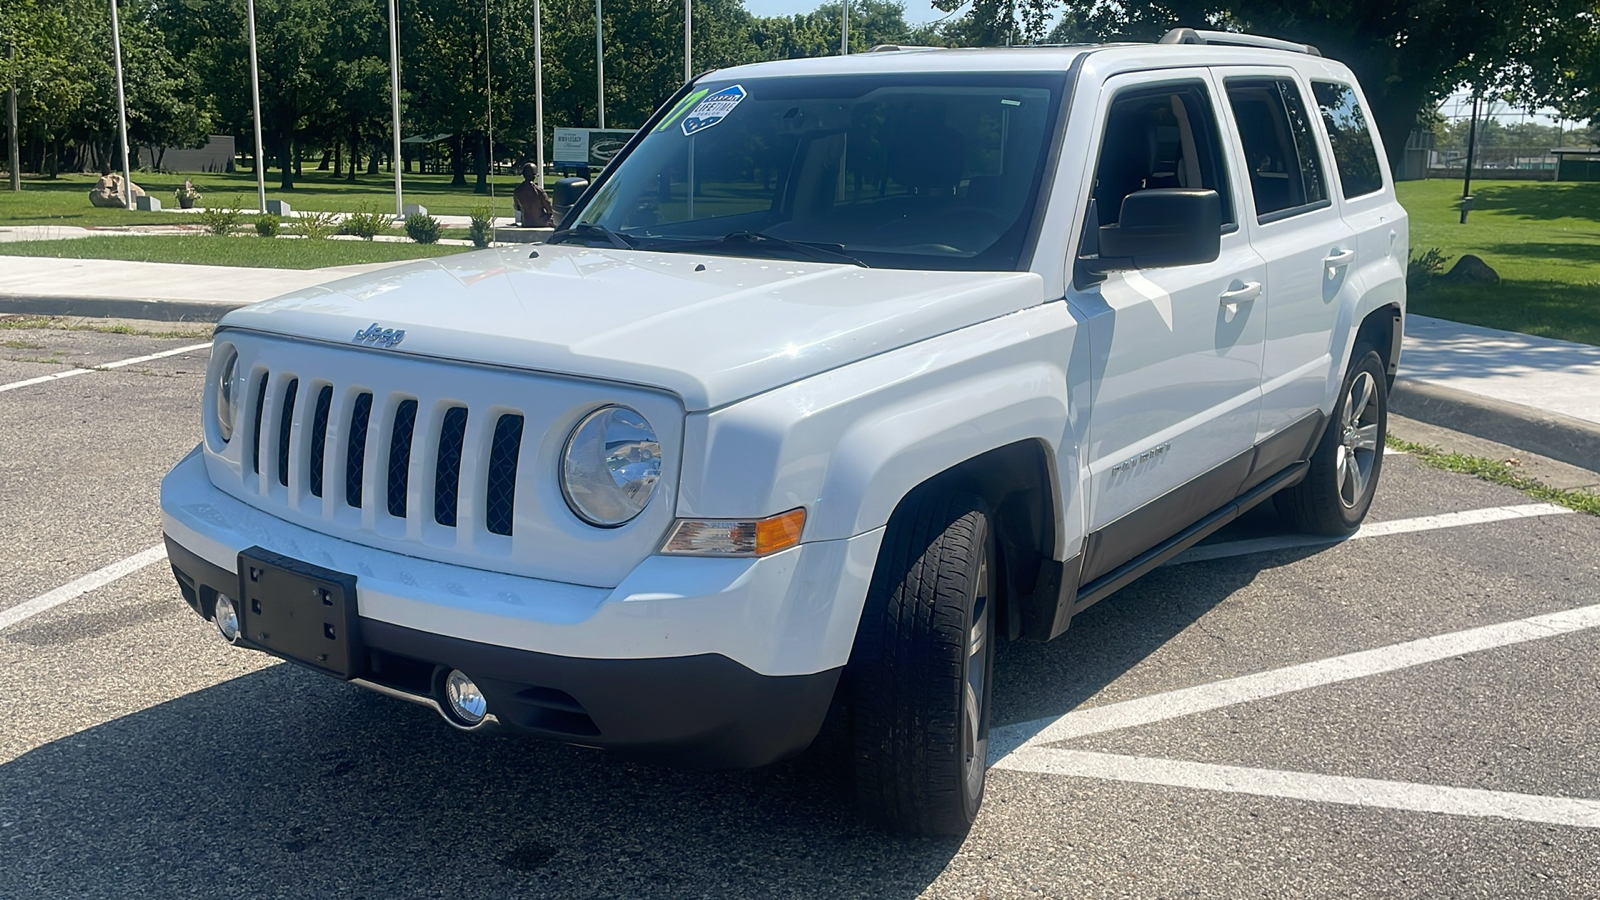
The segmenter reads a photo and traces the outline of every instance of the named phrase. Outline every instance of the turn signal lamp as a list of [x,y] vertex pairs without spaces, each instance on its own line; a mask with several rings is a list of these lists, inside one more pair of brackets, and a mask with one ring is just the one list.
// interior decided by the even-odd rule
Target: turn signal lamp
[[753,557],[766,556],[799,545],[805,519],[805,510],[800,508],[760,520],[699,519],[683,519],[676,523],[663,548],[662,553],[684,555]]

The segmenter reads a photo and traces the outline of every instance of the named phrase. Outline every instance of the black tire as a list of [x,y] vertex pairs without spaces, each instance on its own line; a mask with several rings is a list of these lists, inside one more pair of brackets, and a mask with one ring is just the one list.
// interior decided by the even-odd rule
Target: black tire
[[[1387,424],[1387,376],[1381,357],[1368,347],[1358,346],[1344,381],[1333,414],[1312,457],[1306,478],[1295,486],[1278,493],[1273,500],[1281,517],[1295,530],[1317,535],[1340,536],[1356,532],[1368,512],[1381,472]],[[1351,409],[1363,399],[1355,394],[1370,385],[1365,404],[1360,409]]]
[[985,777],[995,641],[997,561],[988,511],[982,498],[962,492],[930,490],[909,498],[895,513],[885,534],[846,676],[852,772],[857,804],[865,816],[894,832],[961,835],[969,829],[981,804]]

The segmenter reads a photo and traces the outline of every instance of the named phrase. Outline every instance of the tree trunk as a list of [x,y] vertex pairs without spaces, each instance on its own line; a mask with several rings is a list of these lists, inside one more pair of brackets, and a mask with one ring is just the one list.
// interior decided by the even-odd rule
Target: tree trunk
[[375,145],[368,161],[367,171],[366,174],[372,176],[380,174],[380,151]]
[[296,178],[303,178],[303,165],[304,149],[303,144],[297,142],[294,147],[294,165]]
[[474,194],[488,194],[489,153],[488,137],[480,134],[476,143],[478,151],[474,154],[475,162],[476,183],[474,187]]
[[333,149],[333,172],[336,177],[342,174],[343,170],[343,143],[336,140]]
[[349,148],[350,152],[349,167],[345,180],[353,183],[356,179],[357,170],[360,161],[359,150],[359,142],[353,133],[349,139]]
[[330,163],[331,151],[324,147],[319,163],[316,168],[317,171],[327,171]]
[[450,186],[455,187],[464,187],[467,183],[465,176],[466,163],[465,156],[465,138],[461,135],[454,135],[451,140],[451,164],[452,178]]
[[292,156],[293,137],[292,132],[285,132],[282,136],[277,146],[281,174],[279,190],[292,191],[295,186]]

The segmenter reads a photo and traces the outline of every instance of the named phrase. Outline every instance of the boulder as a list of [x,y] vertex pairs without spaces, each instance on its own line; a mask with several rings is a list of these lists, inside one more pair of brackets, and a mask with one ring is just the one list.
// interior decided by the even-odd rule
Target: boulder
[[1480,258],[1474,255],[1467,254],[1460,257],[1448,272],[1439,277],[1439,281],[1445,283],[1472,284],[1499,284],[1501,279],[1497,272]]
[[[103,208],[118,208],[126,206],[126,200],[122,191],[122,179],[119,174],[112,173],[101,177],[88,194],[92,206]],[[131,193],[135,199],[146,196],[146,192],[138,185],[130,182]]]

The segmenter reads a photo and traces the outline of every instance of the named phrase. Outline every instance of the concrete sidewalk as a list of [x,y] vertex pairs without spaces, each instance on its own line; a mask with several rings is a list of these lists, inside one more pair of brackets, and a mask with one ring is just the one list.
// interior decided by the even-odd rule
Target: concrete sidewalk
[[166,321],[215,322],[230,310],[297,290],[402,263],[383,263],[302,270],[191,265],[87,259],[68,259],[0,256],[0,313],[147,319]]
[[1413,315],[1408,317],[1399,376],[1391,400],[1392,409],[1403,416],[1523,449],[1591,470],[1600,471],[1600,346],[1580,344]]

